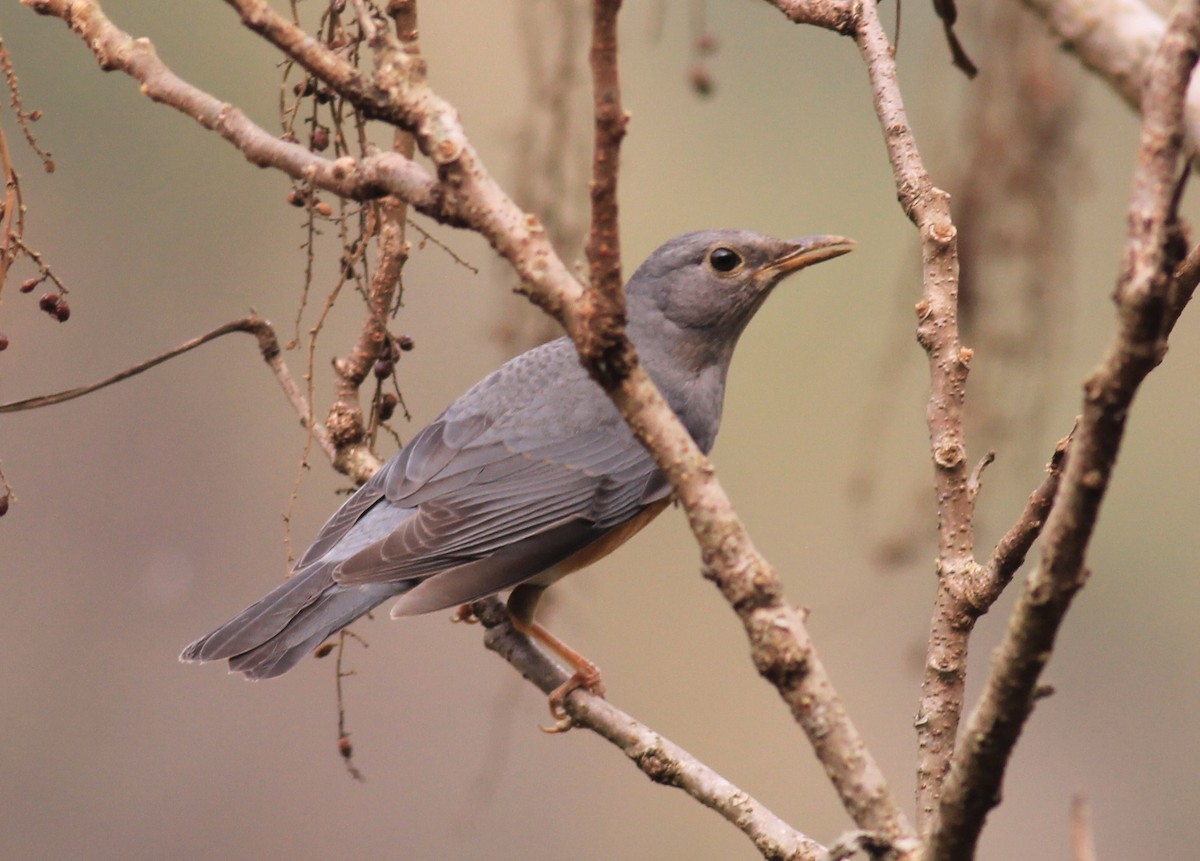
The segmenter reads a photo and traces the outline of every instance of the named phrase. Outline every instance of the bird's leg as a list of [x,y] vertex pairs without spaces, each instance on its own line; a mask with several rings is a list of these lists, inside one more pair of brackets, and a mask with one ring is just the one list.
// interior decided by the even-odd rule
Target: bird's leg
[[567,680],[552,691],[549,696],[549,710],[556,723],[552,728],[541,727],[548,732],[561,732],[570,728],[573,722],[563,708],[565,698],[576,689],[583,688],[598,696],[602,696],[606,693],[598,666],[533,620],[533,611],[545,587],[525,583],[513,590],[508,601],[508,608],[513,627],[519,632],[540,642],[569,665],[575,671]]

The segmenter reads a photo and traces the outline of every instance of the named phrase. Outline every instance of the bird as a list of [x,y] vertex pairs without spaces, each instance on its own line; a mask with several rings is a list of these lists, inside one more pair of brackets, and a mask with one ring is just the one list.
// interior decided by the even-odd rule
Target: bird
[[[228,661],[230,670],[253,680],[282,675],[339,630],[391,598],[393,618],[444,610],[508,591],[507,607],[515,628],[537,638],[571,666],[575,673],[550,696],[551,712],[561,719],[563,698],[578,686],[603,694],[598,668],[534,621],[538,598],[556,580],[601,558],[633,536],[669,504],[673,490],[603,390],[586,372],[566,335],[518,355],[476,384],[410,440],[332,515],[284,582],[232,619],[186,647],[179,659],[189,662]],[[832,234],[784,240],[745,230],[718,229],[688,233],[667,241],[645,260],[625,285],[627,333],[643,366],[700,449],[709,453],[721,423],[727,375],[738,338],[780,280],[802,268],[849,253],[854,241]]]

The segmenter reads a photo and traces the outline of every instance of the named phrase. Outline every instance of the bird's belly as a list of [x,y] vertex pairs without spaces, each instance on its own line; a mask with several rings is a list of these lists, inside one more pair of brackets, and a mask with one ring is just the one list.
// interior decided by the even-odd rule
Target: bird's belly
[[536,575],[525,583],[546,587],[567,575],[588,566],[606,556],[627,541],[664,510],[671,499],[667,498],[651,504],[629,520],[611,529],[599,538],[567,558]]

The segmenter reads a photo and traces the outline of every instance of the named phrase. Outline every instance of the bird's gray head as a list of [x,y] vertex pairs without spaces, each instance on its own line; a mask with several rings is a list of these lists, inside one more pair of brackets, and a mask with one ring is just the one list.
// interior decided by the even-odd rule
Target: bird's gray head
[[[630,333],[640,352],[645,353],[644,345],[658,343],[668,346],[677,359],[685,359],[694,370],[713,364],[727,364],[739,335],[774,287],[788,275],[810,265],[850,252],[854,242],[841,236],[822,235],[783,240],[748,231],[726,229],[695,232],[676,237],[658,248],[636,271],[625,288],[630,308]],[[653,338],[639,338],[639,331],[656,330]]]

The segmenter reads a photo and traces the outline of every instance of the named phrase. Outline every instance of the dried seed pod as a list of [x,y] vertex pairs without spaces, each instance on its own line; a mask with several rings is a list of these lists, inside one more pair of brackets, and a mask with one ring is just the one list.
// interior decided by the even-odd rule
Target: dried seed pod
[[40,297],[39,302],[39,308],[45,312],[50,314],[54,313],[61,299],[60,293],[47,293]]

